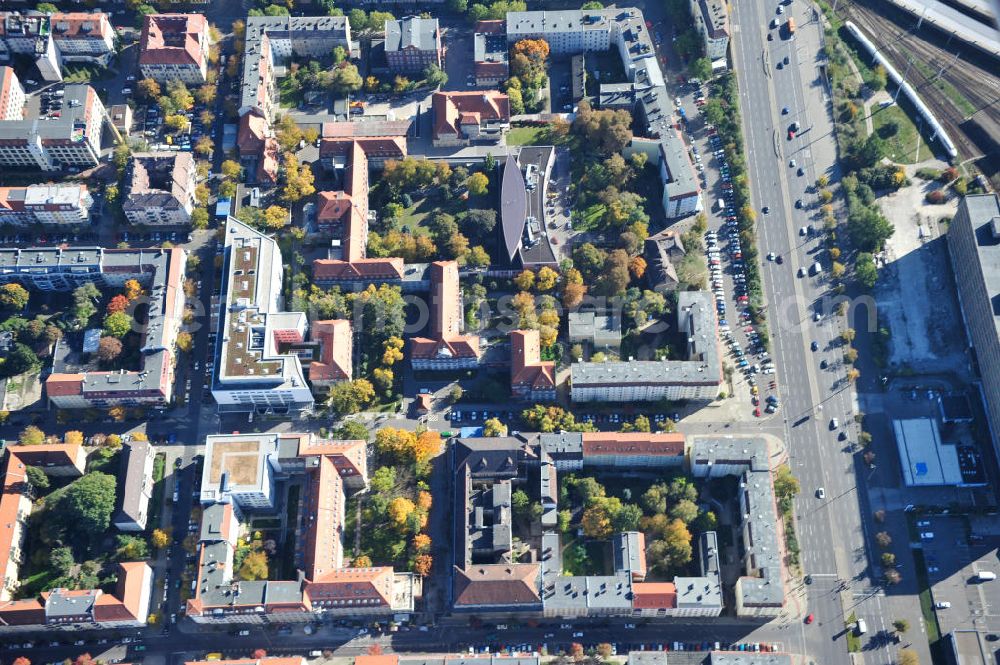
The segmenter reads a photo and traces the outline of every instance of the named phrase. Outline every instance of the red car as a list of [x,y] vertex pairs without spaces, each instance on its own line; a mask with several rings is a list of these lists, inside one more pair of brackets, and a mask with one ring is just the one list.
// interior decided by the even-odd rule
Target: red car
[[788,133],[788,140],[790,140],[794,139],[795,135],[795,131],[789,128]]
[[756,407],[754,411],[754,416],[757,417],[761,417],[761,411],[759,407]]
[[810,614],[805,617],[805,624],[809,624],[813,623],[814,619],[814,614]]

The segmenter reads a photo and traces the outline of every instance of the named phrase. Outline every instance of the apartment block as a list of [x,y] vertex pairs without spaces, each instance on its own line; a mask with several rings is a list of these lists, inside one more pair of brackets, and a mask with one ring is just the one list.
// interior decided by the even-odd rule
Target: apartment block
[[310,411],[315,403],[305,378],[301,361],[289,347],[304,340],[307,327],[306,315],[301,312],[283,312],[280,307],[282,290],[283,270],[281,252],[275,240],[230,217],[226,223],[224,277],[216,354],[217,360],[212,392],[220,412],[297,413]]
[[153,226],[188,226],[196,202],[195,195],[197,171],[193,154],[185,152],[160,152],[156,153],[137,153],[132,156],[128,181],[128,193],[121,206],[129,223]]
[[25,92],[13,68],[8,66],[0,66],[0,122],[18,120],[22,119],[26,100]]
[[59,408],[109,408],[113,406],[164,406],[172,400],[176,338],[182,323],[185,299],[183,289],[186,252],[181,248],[115,250],[92,247],[60,248],[0,249],[0,283],[15,282],[39,291],[70,291],[83,284],[92,283],[102,289],[121,289],[127,280],[134,279],[144,287],[148,301],[148,313],[139,350],[139,366],[133,370],[99,371],[77,360],[66,336],[57,344],[53,356],[53,368],[45,382],[46,395],[51,404]]
[[115,51],[115,33],[107,14],[102,12],[58,12],[50,15],[37,13],[2,12],[0,16],[0,42],[7,52],[34,56],[54,51],[56,66],[64,62],[81,62],[107,65]]
[[996,193],[964,196],[948,229],[948,242],[967,338],[968,350],[980,377],[980,387],[985,403],[994,450],[1000,451],[1000,304],[1000,199]]
[[0,187],[0,224],[22,226],[37,224],[53,227],[73,227],[87,224],[90,220],[90,210],[93,204],[93,199],[85,184],[46,184],[23,187]]
[[716,333],[717,322],[713,298],[709,292],[681,292],[678,296],[677,327],[687,338],[686,360],[662,360],[598,362],[577,362],[571,366],[572,401],[577,402],[601,401],[618,402],[655,401],[660,399],[709,401],[716,398],[724,380]]
[[247,18],[245,36],[239,112],[241,116],[253,112],[272,122],[277,105],[276,68],[285,66],[292,57],[326,57],[338,46],[345,49],[349,55],[353,52],[350,23],[345,16],[335,17],[264,16]]
[[94,89],[88,85],[67,85],[65,89],[64,104],[61,117],[43,119],[36,116],[29,116],[19,119],[0,121],[0,166],[33,170],[56,171],[71,166],[91,168],[100,162],[102,130],[108,118],[105,108]]
[[139,45],[139,67],[143,77],[165,82],[179,80],[189,85],[202,85],[207,79],[210,42],[208,21],[202,14],[153,14],[145,17]]
[[707,57],[713,61],[726,59],[729,41],[729,23],[728,10],[724,0],[690,0],[690,8],[696,29],[703,40]]
[[501,20],[485,20],[477,22],[475,28],[473,45],[474,53],[474,67],[473,71],[477,86],[498,87],[509,78],[509,50],[505,35],[505,23]]
[[422,73],[429,65],[442,66],[442,52],[440,31],[437,19],[410,16],[402,19],[385,21],[385,39],[384,46],[387,63],[390,70],[396,72]]
[[107,65],[115,51],[115,32],[106,13],[69,12],[52,14],[49,18],[52,37],[63,62],[90,62]]
[[118,530],[128,532],[140,532],[145,530],[147,525],[149,504],[152,498],[154,481],[153,472],[155,449],[146,441],[133,441],[124,445],[121,454],[121,462],[116,502],[116,510],[112,518],[112,523]]
[[667,89],[642,12],[634,8],[610,8],[601,10],[575,10],[508,12],[506,23],[507,42],[511,45],[524,38],[539,38],[547,40],[554,55],[572,55],[596,51],[617,50],[632,91],[617,86],[612,97],[616,107],[623,107],[622,98],[635,100],[631,108],[640,128],[625,154],[641,151],[659,168],[663,190],[661,202],[667,217],[673,219],[693,214],[702,209],[700,186],[683,140],[675,126],[678,120],[672,116],[673,100]]
[[541,361],[540,335],[538,330],[515,330],[510,333],[511,355],[511,386],[512,396],[516,399],[533,402],[552,401],[556,400],[555,361]]

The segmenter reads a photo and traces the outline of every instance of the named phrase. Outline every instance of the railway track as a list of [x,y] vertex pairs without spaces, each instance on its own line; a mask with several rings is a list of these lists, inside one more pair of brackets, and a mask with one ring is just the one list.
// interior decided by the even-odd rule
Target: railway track
[[[851,1],[838,7],[841,18],[851,20],[865,31],[917,91],[936,116],[955,144],[961,161],[983,155],[986,150],[978,145],[962,128],[962,122],[974,112],[1000,114],[1000,80],[970,48],[954,40],[949,43],[927,27],[917,30],[913,18],[888,6],[873,6]],[[953,99],[955,92],[965,99],[966,104]]]

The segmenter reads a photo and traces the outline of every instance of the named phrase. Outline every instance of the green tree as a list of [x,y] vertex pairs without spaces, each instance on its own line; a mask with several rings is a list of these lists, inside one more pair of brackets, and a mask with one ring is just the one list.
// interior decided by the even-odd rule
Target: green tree
[[26,477],[31,485],[38,490],[44,490],[50,487],[50,482],[48,477],[41,468],[33,466],[28,466],[25,470]]
[[73,313],[77,328],[82,328],[86,326],[90,319],[97,311],[97,303],[101,295],[100,292],[93,283],[88,282],[76,288],[73,292]]
[[0,287],[0,305],[6,309],[15,310],[22,310],[27,306],[30,296],[29,292],[21,285],[17,283],[9,283]]
[[120,561],[140,561],[149,558],[149,547],[147,541],[142,537],[122,534],[117,536],[117,556]]
[[35,7],[36,11],[43,13],[50,14],[54,14],[59,12],[58,8],[54,4],[47,2],[41,2]]
[[901,633],[905,633],[909,630],[910,624],[906,619],[897,619],[893,621],[893,626],[896,632]]
[[448,81],[448,76],[440,67],[435,64],[430,64],[423,72],[427,85],[433,88],[437,88],[446,85]]
[[100,472],[90,472],[69,485],[59,503],[60,511],[64,511],[66,525],[72,525],[74,531],[96,536],[100,535],[108,528],[115,501],[116,477]]
[[855,262],[855,274],[859,283],[868,289],[874,288],[878,278],[877,269],[872,254],[865,252],[860,252],[857,256]]
[[615,511],[612,517],[612,527],[615,532],[638,531],[640,526],[640,521],[643,515],[640,507],[634,504],[623,504],[619,510]]
[[330,77],[330,88],[334,93],[342,95],[360,90],[363,84],[363,80],[356,65],[345,61],[334,67]]
[[342,440],[369,440],[368,432],[363,423],[353,420],[349,420],[344,422],[337,432],[337,437]]
[[41,362],[35,352],[30,347],[25,344],[18,342],[5,360],[2,366],[3,373],[7,376],[13,376],[28,372],[34,372],[41,366]]
[[692,74],[696,77],[704,81],[706,81],[710,79],[712,75],[712,68],[711,61],[706,57],[700,57],[691,62],[690,69]]
[[684,499],[671,506],[668,512],[670,518],[679,519],[688,525],[698,517],[698,508],[696,504],[690,500]]
[[117,338],[122,338],[130,332],[132,327],[132,317],[124,312],[114,312],[105,317],[103,325],[105,334]]
[[69,575],[76,564],[71,547],[59,547],[51,550],[49,557],[49,562],[55,572],[64,577]]
[[372,477],[370,483],[372,492],[378,494],[383,494],[387,493],[395,487],[397,475],[395,467],[390,466],[378,467]]
[[530,498],[526,492],[522,489],[516,489],[511,496],[511,509],[516,518],[523,519],[527,517],[530,507]]

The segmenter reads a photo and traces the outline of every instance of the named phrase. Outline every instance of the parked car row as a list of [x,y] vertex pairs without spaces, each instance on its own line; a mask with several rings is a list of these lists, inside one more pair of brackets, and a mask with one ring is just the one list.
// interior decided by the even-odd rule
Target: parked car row
[[[718,202],[718,210],[724,220],[718,232],[710,230],[704,235],[711,288],[715,298],[722,336],[736,367],[740,368],[750,388],[755,417],[762,416],[757,375],[774,375],[775,368],[752,324],[749,299],[748,279],[740,236],[732,176],[720,138],[714,125],[706,125],[709,148],[719,167],[721,196]],[[736,311],[733,315],[731,328],[723,276],[727,273],[731,276]],[[767,402],[766,413],[774,413],[778,408],[777,402]],[[769,380],[769,389],[776,389],[775,380]],[[746,347],[740,342],[739,337],[745,337]],[[739,335],[741,327],[743,335]]]

